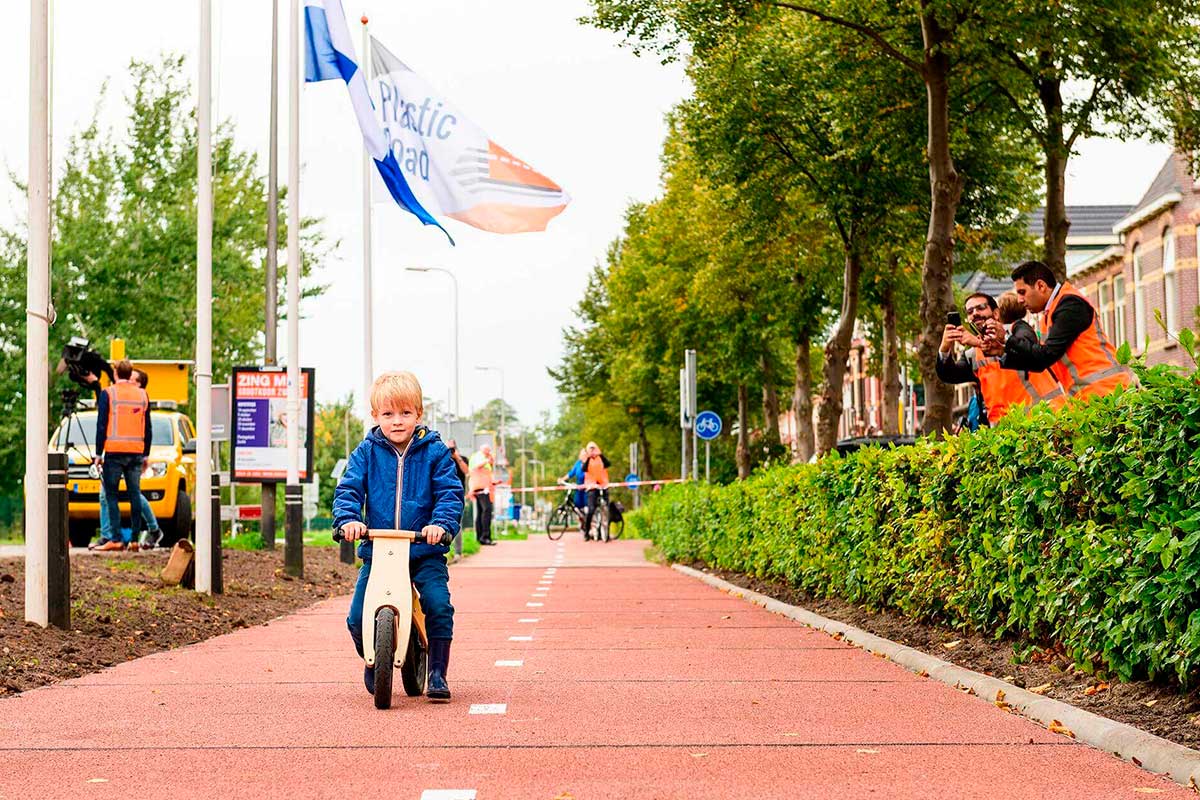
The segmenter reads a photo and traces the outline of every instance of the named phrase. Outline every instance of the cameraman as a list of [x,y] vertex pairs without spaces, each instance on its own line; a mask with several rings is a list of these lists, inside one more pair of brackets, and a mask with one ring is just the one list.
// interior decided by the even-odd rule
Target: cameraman
[[101,373],[109,378],[110,384],[115,383],[116,379],[112,366],[97,352],[89,348],[87,340],[73,337],[64,347],[56,372],[60,374],[68,371],[71,380],[91,390],[94,394],[96,401],[99,402],[102,391],[100,380]]
[[[130,500],[131,531],[139,531],[141,524],[141,503],[135,500],[140,493],[140,478],[145,457],[149,455],[152,439],[152,430],[147,392],[132,380],[133,368],[129,360],[122,360],[116,366],[117,381],[99,395],[98,408],[95,463],[102,465],[102,480],[105,497],[105,510],[111,532],[119,531],[121,521],[118,494],[120,482],[124,478]],[[128,544],[114,540],[100,546],[97,550],[139,550],[136,539]]]

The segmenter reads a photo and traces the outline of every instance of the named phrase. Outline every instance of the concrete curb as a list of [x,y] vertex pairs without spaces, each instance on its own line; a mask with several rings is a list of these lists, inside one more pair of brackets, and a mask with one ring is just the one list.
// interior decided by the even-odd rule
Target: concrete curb
[[1038,695],[1001,680],[972,671],[914,649],[750,590],[739,587],[715,576],[675,563],[673,569],[723,591],[818,630],[834,635],[873,654],[884,657],[909,670],[932,678],[959,689],[969,689],[987,702],[995,702],[999,697],[1014,711],[1049,728],[1054,722],[1072,732],[1076,740],[1117,756],[1151,772],[1164,774],[1181,785],[1200,791],[1200,752],[1174,743],[1126,724],[1117,722],[1059,701]]

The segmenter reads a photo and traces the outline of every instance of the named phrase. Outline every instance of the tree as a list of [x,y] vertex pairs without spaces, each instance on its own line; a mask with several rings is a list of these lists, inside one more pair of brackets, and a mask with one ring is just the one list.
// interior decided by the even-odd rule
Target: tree
[[[197,137],[192,99],[182,57],[169,56],[156,63],[132,62],[133,89],[128,98],[127,131],[102,130],[96,120],[71,138],[54,198],[51,274],[57,321],[50,331],[50,352],[55,354],[71,336],[83,335],[103,352],[109,338],[125,338],[133,358],[191,358],[195,352],[196,164]],[[226,122],[213,135],[214,196],[213,259],[214,310],[213,359],[215,375],[227,374],[232,365],[259,361],[264,341],[266,190],[254,154],[237,148],[232,125]],[[0,231],[0,430],[0,472],[11,487],[17,486],[23,471],[24,345],[25,229]],[[305,219],[302,234],[304,298],[324,290],[311,282],[312,269],[329,252],[315,219]]]
[[1193,84],[1200,78],[1200,64],[1191,56],[1200,42],[1196,27],[1200,1],[1181,0],[1165,3],[1154,0],[1081,0],[1063,5],[1010,1],[988,4],[991,21],[983,35],[995,58],[991,70],[999,90],[1010,103],[1017,118],[1042,151],[1045,186],[1043,259],[1061,281],[1066,280],[1066,241],[1070,225],[1065,204],[1066,167],[1078,140],[1101,131],[1123,137],[1145,135],[1148,128],[1165,135],[1174,86]]

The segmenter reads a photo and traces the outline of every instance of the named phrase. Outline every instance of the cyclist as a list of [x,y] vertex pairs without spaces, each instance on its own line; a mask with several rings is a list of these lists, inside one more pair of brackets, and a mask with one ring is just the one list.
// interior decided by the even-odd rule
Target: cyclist
[[587,490],[587,508],[583,526],[585,540],[591,540],[591,523],[596,510],[600,502],[601,491],[607,491],[609,480],[607,468],[610,466],[610,462],[594,441],[588,443],[585,449],[586,457],[584,464],[584,484]]
[[[583,486],[585,479],[585,464],[587,460],[587,448],[581,448],[577,460],[567,474],[560,478],[558,482]],[[586,491],[582,488],[571,491],[574,506],[582,528],[582,522],[587,502]]]

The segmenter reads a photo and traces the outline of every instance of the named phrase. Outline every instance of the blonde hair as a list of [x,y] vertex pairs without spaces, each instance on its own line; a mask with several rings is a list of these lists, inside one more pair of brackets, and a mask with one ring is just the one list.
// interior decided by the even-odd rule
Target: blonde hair
[[373,382],[370,393],[370,405],[372,415],[376,415],[386,408],[393,408],[397,410],[412,409],[419,415],[423,414],[423,394],[419,381],[413,373],[406,371],[395,371],[381,374]]
[[999,296],[998,303],[998,308],[1000,320],[1003,324],[1008,325],[1022,319],[1026,316],[1027,310],[1016,293],[1011,291],[1006,291]]

